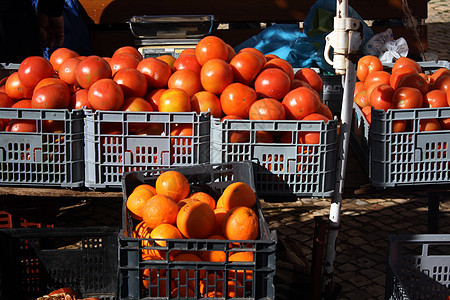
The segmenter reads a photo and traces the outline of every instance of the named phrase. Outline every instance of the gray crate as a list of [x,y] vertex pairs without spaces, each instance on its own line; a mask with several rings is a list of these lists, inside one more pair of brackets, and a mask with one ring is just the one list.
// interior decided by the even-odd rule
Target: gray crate
[[[154,185],[159,174],[167,170],[176,170],[185,175],[191,186],[191,192],[203,191],[209,193],[217,201],[224,189],[233,182],[240,181],[249,184],[254,190],[253,167],[251,162],[237,162],[222,164],[205,164],[160,170],[153,170],[127,173],[123,178],[123,192],[124,196],[123,213],[123,229],[119,234],[119,269],[120,273],[119,288],[120,299],[161,299],[163,294],[171,295],[168,283],[165,289],[158,291],[157,286],[171,281],[177,286],[187,286],[171,274],[179,272],[190,272],[189,281],[195,285],[193,291],[195,296],[189,299],[202,299],[199,286],[201,279],[209,276],[215,279],[209,283],[208,289],[219,291],[219,285],[225,283],[218,275],[236,282],[235,270],[242,270],[251,275],[236,292],[241,292],[244,299],[274,299],[275,295],[274,278],[276,266],[275,261],[276,245],[277,239],[275,231],[270,231],[258,198],[255,210],[259,218],[259,236],[257,240],[233,241],[239,243],[238,248],[230,248],[230,240],[193,239],[165,240],[167,244],[162,248],[155,244],[155,239],[140,239],[130,237],[134,227],[138,223],[131,216],[126,207],[126,200],[133,190],[140,184],[147,184]],[[227,255],[236,251],[253,252],[254,262],[231,262],[227,260],[223,262],[210,262],[204,261],[198,262],[162,260],[143,260],[141,254],[143,249],[152,250],[164,250],[168,253],[175,251],[187,251],[195,253],[201,251],[224,251]],[[142,276],[143,271],[153,269],[159,280],[149,289],[144,289],[144,281],[150,281]],[[148,242],[144,247],[143,241]],[[164,274],[168,276],[159,276]]]
[[[46,110],[34,109],[0,108],[0,119],[20,119],[35,120],[37,132],[0,132],[0,185],[43,186],[53,186],[73,188],[83,186],[84,180],[84,159],[83,110],[76,110],[50,109]],[[44,131],[46,121],[56,121],[62,123],[62,132],[58,133]]]
[[385,299],[399,300],[428,299],[437,300],[439,299],[446,300],[450,294],[450,234],[420,234],[418,235],[393,235],[389,237],[387,270],[386,274]]
[[[337,120],[330,120],[327,124],[323,121],[301,121],[291,120],[269,121],[243,120],[223,120],[211,118],[211,163],[222,163],[240,161],[253,161],[255,165],[255,179],[256,191],[261,195],[292,195],[312,197],[330,197],[334,191],[337,131]],[[256,143],[256,135],[257,131],[267,131],[280,134],[284,131],[292,134],[290,143],[275,142],[271,143]],[[301,144],[298,140],[299,132],[315,132],[320,133],[320,144]],[[249,132],[251,141],[244,143],[231,143],[228,136],[233,132]]]
[[367,120],[364,116],[361,110],[355,102],[353,102],[353,111],[351,127],[351,132],[350,145],[361,164],[361,165],[368,176],[370,176],[370,159],[369,136],[369,131],[370,125]]
[[[181,113],[157,112],[85,111],[85,125],[84,129],[85,139],[85,186],[92,189],[116,188],[120,189],[123,173],[153,168],[162,168],[195,165],[200,163],[209,162],[209,145],[210,117],[209,113],[198,114],[194,112]],[[163,129],[163,133],[156,135],[137,135],[129,133],[129,127],[136,123],[146,123],[159,124]],[[193,136],[170,136],[171,128],[176,124],[191,124],[193,128]],[[103,128],[118,126],[118,131],[112,134],[104,133]]]
[[[450,108],[424,108],[422,109],[400,109],[384,111],[380,110],[372,110],[372,120],[369,140],[371,163],[370,171],[372,184],[376,187],[391,187],[405,185],[436,184],[450,184],[450,130],[419,132],[419,123],[421,119],[436,118],[450,118]],[[392,133],[392,123],[396,120],[411,120],[412,124],[411,132]]]

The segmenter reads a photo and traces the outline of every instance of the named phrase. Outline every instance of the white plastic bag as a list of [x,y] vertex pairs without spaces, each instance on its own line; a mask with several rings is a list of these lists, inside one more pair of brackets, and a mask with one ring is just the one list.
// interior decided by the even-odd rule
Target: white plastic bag
[[388,28],[386,31],[379,33],[375,35],[364,45],[363,52],[366,55],[371,55],[376,56],[380,59],[382,63],[391,63],[400,57],[407,56],[409,49],[406,40],[402,37],[394,41],[392,29]]

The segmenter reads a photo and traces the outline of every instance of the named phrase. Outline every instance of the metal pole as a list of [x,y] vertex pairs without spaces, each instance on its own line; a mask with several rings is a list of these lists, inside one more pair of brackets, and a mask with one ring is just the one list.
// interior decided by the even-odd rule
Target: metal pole
[[340,215],[345,176],[352,117],[352,109],[353,97],[356,80],[356,66],[357,62],[355,53],[359,50],[361,39],[360,32],[355,31],[361,26],[359,20],[348,19],[348,0],[337,1],[336,17],[334,19],[334,32],[329,36],[327,36],[327,41],[334,49],[333,66],[337,74],[344,74],[344,86],[341,116],[341,121],[338,148],[338,154],[336,164],[336,175],[335,190],[330,208],[329,221],[329,227],[324,264],[324,287],[325,297],[329,297],[332,291],[332,283],[334,267],[334,262],[336,254],[336,245],[339,229]]

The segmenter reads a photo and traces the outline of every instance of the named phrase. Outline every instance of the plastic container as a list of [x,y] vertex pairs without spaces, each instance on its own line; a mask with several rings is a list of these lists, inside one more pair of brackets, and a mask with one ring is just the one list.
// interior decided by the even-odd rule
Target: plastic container
[[36,132],[12,132],[0,131],[0,185],[43,186],[53,186],[69,188],[81,187],[84,183],[84,157],[83,110],[76,110],[50,109],[46,110],[34,109],[0,108],[0,119],[14,119],[29,120],[36,125]]
[[[297,121],[293,120],[267,121],[245,120],[223,120],[211,118],[211,163],[222,163],[238,161],[251,161],[255,163],[254,169],[256,190],[259,195],[292,195],[310,197],[329,197],[334,193],[335,183],[335,170],[337,131],[337,120],[330,120],[327,124],[323,121]],[[320,137],[318,144],[301,144],[299,140],[299,132],[307,132],[318,133]],[[258,142],[257,137],[261,131],[269,131],[274,137],[274,142],[268,143]],[[233,142],[236,135],[247,137],[244,142]],[[288,137],[285,141],[283,137]]]
[[[385,111],[381,110],[372,110],[372,119],[369,142],[371,154],[371,180],[374,187],[392,187],[404,185],[437,184],[450,184],[450,130],[424,131],[419,131],[419,124],[421,119],[435,119],[450,118],[450,108],[399,109]],[[408,120],[413,124],[410,131],[396,133],[392,132],[393,122],[399,120]]]
[[353,101],[353,111],[351,128],[351,132],[350,145],[352,148],[354,153],[357,157],[367,175],[370,177],[370,165],[371,167],[370,159],[369,136],[369,131],[370,125],[357,104]]
[[406,300],[421,299],[446,300],[450,293],[450,234],[420,234],[418,235],[394,235],[389,237],[388,256],[385,291],[385,299],[399,299]]
[[[85,111],[85,184],[87,188],[96,189],[115,188],[120,189],[122,185],[121,181],[123,173],[149,169],[194,165],[209,161],[209,147],[210,117],[209,113],[196,114],[195,112],[180,113],[156,112]],[[169,136],[176,125],[191,126],[193,130],[191,135]],[[138,130],[144,125],[150,130],[147,135],[133,133],[133,130]]]
[[[123,223],[124,228],[119,235],[119,241],[120,299],[159,299],[170,293],[173,288],[181,287],[181,296],[186,296],[186,287],[191,288],[191,299],[202,299],[202,291],[220,291],[225,294],[233,292],[246,299],[271,299],[275,297],[274,285],[276,244],[277,240],[275,231],[270,231],[264,217],[259,200],[257,200],[256,211],[259,218],[259,236],[258,240],[232,241],[239,243],[236,248],[231,249],[230,240],[199,239],[163,240],[167,242],[165,247],[157,246],[154,239],[141,239],[129,237],[138,221],[132,219],[126,208],[126,199],[133,189],[140,184],[146,183],[154,186],[157,176],[165,170],[155,170],[129,173],[124,176],[123,180],[124,202],[123,210],[124,214]],[[178,171],[186,176],[191,186],[191,192],[203,191],[207,192],[217,200],[224,189],[233,182],[240,181],[247,183],[254,189],[252,163],[248,162],[221,164],[209,164],[169,169]],[[201,251],[224,251],[227,257],[233,252],[252,252],[254,261],[244,262],[232,262],[227,259],[223,262],[195,261],[174,261],[166,258],[180,251],[187,251],[197,255]],[[143,260],[141,254],[143,250],[165,250],[168,255],[164,260]],[[244,281],[236,270],[245,270],[246,276]],[[235,291],[223,278],[229,278],[229,283],[238,286]],[[147,271],[152,274],[150,278],[155,278],[152,282],[144,275]],[[181,280],[188,273],[188,281]],[[208,285],[204,286],[206,282],[205,278],[209,278]],[[150,288],[144,288],[148,284]]]
[[46,295],[54,290],[64,287],[69,287],[81,293],[82,297],[97,297],[103,300],[117,300],[117,238],[118,230],[110,227],[93,227],[91,228],[42,228],[20,229],[0,229],[0,236],[0,270],[0,300],[15,299],[34,299]]
[[341,111],[342,109],[343,91],[342,75],[329,75],[321,74],[320,77],[322,78],[323,84],[321,98],[324,104],[328,106],[333,114],[334,115],[340,117]]

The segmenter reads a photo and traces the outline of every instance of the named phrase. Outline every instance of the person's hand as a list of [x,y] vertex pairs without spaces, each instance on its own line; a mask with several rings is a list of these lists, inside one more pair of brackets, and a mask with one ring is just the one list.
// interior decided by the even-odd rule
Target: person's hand
[[52,17],[47,15],[43,13],[38,12],[38,21],[40,29],[40,35],[41,43],[43,47],[61,47],[64,41],[64,20],[63,16],[56,17]]

